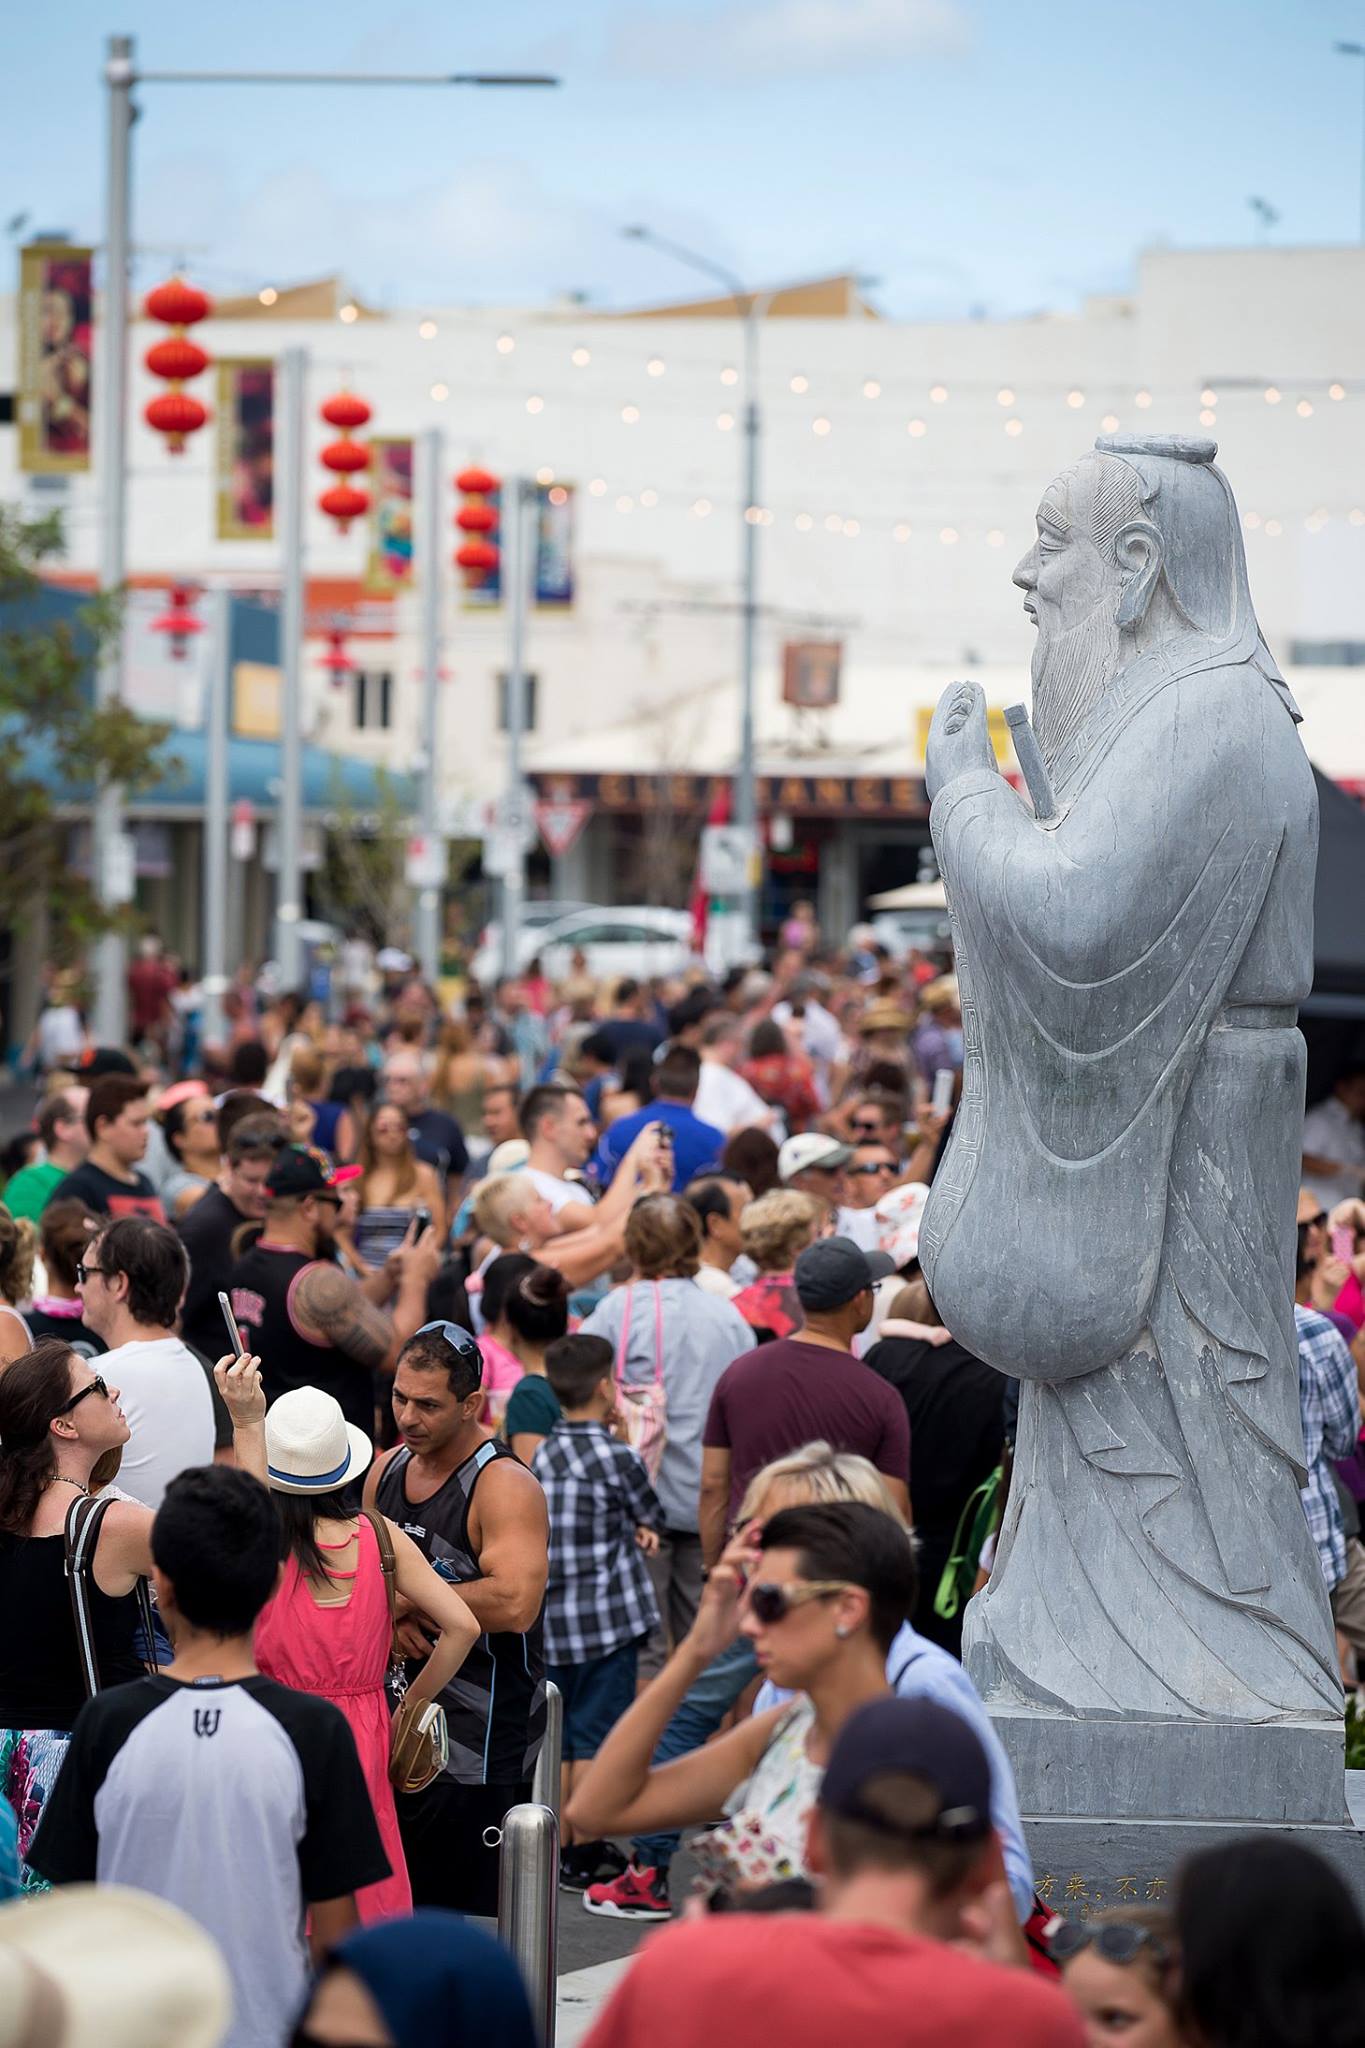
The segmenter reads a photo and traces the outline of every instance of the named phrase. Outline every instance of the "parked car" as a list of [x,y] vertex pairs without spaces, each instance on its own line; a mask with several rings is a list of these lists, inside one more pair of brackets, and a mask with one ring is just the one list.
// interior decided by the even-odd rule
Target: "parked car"
[[[500,921],[492,920],[484,927],[469,964],[472,977],[484,986],[490,986],[502,973],[502,929]],[[569,899],[536,899],[524,903],[521,920],[521,934],[524,941],[565,916],[589,911],[593,906]],[[527,965],[536,952],[533,946],[519,961],[519,968]]]
[[518,953],[518,972],[538,957],[548,978],[560,982],[571,973],[574,952],[582,950],[588,973],[607,984],[626,977],[641,979],[681,972],[692,961],[690,916],[685,912],[651,906],[590,907],[559,918],[552,924],[521,932]]

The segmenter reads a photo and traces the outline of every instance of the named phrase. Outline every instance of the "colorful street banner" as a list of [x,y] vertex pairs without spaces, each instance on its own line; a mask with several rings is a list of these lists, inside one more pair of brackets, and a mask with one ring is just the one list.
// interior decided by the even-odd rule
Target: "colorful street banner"
[[220,540],[273,539],[274,362],[269,358],[219,359],[216,364],[216,532]]
[[88,471],[91,465],[93,302],[91,248],[38,242],[20,250],[19,315],[19,468],[29,474],[59,474]]
[[369,540],[364,586],[373,594],[388,594],[413,585],[413,515],[414,441],[410,438],[375,437],[370,440],[371,462],[368,482],[371,498],[368,532]]
[[[562,609],[571,607],[574,600],[574,486],[557,483],[537,486],[536,561],[534,604],[537,609]],[[464,608],[473,610],[499,607],[502,601],[502,557],[497,565],[476,586],[464,588],[462,601]],[[492,492],[488,500],[501,517],[501,492]]]

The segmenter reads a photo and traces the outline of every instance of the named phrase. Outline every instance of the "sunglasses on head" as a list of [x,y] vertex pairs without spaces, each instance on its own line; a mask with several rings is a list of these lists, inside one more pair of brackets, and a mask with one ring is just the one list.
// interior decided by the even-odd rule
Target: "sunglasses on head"
[[771,1582],[757,1582],[747,1587],[745,1596],[755,1619],[765,1626],[772,1626],[783,1620],[793,1608],[817,1599],[829,1598],[840,1592],[853,1589],[850,1581],[817,1581],[806,1583],[787,1585]]
[[1091,1945],[1104,1961],[1120,1965],[1130,1964],[1143,1949],[1150,1949],[1158,1962],[1165,1962],[1168,1953],[1166,1945],[1150,1928],[1126,1922],[1113,1922],[1095,1926],[1064,1920],[1049,1935],[1049,1951],[1055,1961],[1064,1962],[1073,1958]]
[[109,1390],[106,1382],[102,1376],[96,1375],[92,1380],[70,1397],[56,1412],[58,1416],[64,1416],[68,1414],[91,1393],[96,1394],[104,1399],[109,1399]]

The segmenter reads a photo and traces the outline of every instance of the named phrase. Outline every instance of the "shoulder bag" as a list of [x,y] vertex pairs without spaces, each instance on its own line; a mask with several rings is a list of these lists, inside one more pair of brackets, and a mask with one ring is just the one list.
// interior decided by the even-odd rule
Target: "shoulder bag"
[[362,1509],[375,1535],[387,1592],[391,1629],[389,1683],[398,1703],[391,1722],[389,1776],[396,1790],[415,1793],[425,1789],[445,1770],[449,1755],[448,1732],[444,1710],[437,1701],[409,1701],[405,1665],[391,1634],[396,1626],[396,1560],[390,1532],[384,1516]]
[[657,1483],[667,1438],[667,1407],[663,1363],[663,1320],[660,1282],[654,1281],[655,1354],[653,1383],[627,1386],[624,1376],[626,1357],[631,1336],[634,1283],[629,1281],[624,1288],[623,1317],[616,1358],[615,1383],[625,1440],[641,1457],[652,1485]]
[[[79,1659],[87,1698],[92,1698],[101,1690],[90,1605],[89,1589],[101,1523],[112,1502],[111,1497],[93,1498],[84,1494],[75,1495],[64,1524],[65,1570],[69,1589]],[[147,1655],[154,1660],[157,1631],[147,1578],[139,1575],[134,1588]]]

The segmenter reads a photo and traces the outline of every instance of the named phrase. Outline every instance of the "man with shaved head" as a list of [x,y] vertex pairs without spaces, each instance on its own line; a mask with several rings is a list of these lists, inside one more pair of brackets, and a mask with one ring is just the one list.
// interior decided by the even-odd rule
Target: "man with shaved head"
[[407,1115],[410,1137],[418,1157],[436,1167],[443,1180],[459,1180],[467,1171],[469,1160],[461,1127],[453,1117],[431,1105],[429,1101],[427,1075],[419,1052],[403,1049],[390,1053],[383,1066],[384,1099]]

